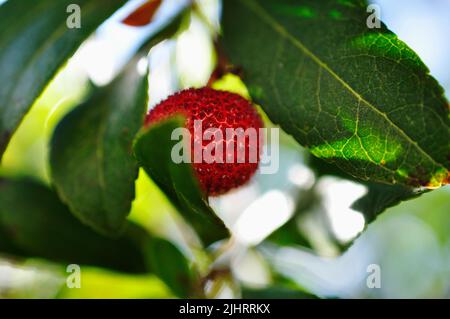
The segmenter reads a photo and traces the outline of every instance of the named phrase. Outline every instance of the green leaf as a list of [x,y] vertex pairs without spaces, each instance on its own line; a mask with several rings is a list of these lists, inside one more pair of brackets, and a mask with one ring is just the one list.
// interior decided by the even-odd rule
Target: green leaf
[[296,290],[288,288],[281,286],[272,286],[264,288],[258,288],[242,287],[242,298],[245,299],[318,299],[318,297],[314,295],[300,290]]
[[450,125],[449,108],[442,89],[416,54],[383,25],[380,29],[370,29],[365,25],[368,15],[365,2],[356,0],[343,1],[329,0],[226,0],[224,4],[224,45],[234,63],[244,68],[244,79],[253,98],[260,103],[272,121],[279,125],[316,156],[335,164],[347,173],[362,180],[415,187],[435,188],[448,183],[450,160]]
[[183,127],[184,120],[178,118],[174,118],[151,126],[142,130],[135,141],[134,148],[135,157],[146,172],[164,192],[172,202],[178,209],[186,221],[190,223],[197,233],[204,244],[208,245],[214,242],[229,236],[229,233],[222,221],[215,215],[214,211],[210,208],[204,195],[199,188],[191,166],[186,163],[175,164],[171,158],[171,151],[176,142],[171,140],[171,133],[177,128]]
[[[71,208],[74,213],[83,221],[104,234],[114,235],[118,232],[130,210],[131,202],[134,197],[134,181],[137,176],[137,166],[130,155],[132,140],[142,124],[146,110],[148,85],[146,76],[137,74],[136,64],[140,56],[162,40],[172,36],[180,29],[184,15],[189,11],[190,6],[183,6],[171,17],[164,22],[140,47],[136,56],[117,79],[105,89],[101,89],[86,102],[78,107],[62,121],[55,131],[51,156],[51,164],[54,182],[61,197]],[[92,192],[86,192],[80,185],[90,185]],[[77,134],[80,130],[84,134]],[[90,129],[86,130],[86,124]]]
[[147,271],[146,260],[141,245],[149,240],[143,229],[135,225],[128,223],[123,237],[112,239],[100,235],[78,221],[53,191],[38,182],[28,179],[10,179],[0,178],[0,252],[22,257],[33,257],[42,258],[61,263],[88,265],[108,268],[120,271],[139,273]]
[[[0,231],[0,254],[5,253],[12,254],[16,254],[23,255],[24,253],[20,248],[14,245],[14,243],[9,240],[8,236],[4,232]],[[1,190],[1,186],[0,184],[0,188]],[[0,182],[1,184],[1,179]]]
[[107,87],[98,91],[87,101],[79,106],[65,117],[58,125],[53,135],[50,158],[53,182],[61,198],[71,209],[73,213],[85,223],[103,234],[115,235],[125,223],[125,219],[129,212],[134,195],[134,183],[138,173],[138,167],[132,155],[132,140],[142,125],[147,107],[147,77],[137,72],[136,64],[132,62],[121,75]]
[[175,245],[166,240],[157,238],[152,238],[144,247],[148,261],[149,269],[157,276],[162,279],[175,295],[181,298],[187,298],[191,296],[195,293],[195,287],[194,287],[196,276],[189,266],[188,262],[184,256]]
[[387,208],[395,206],[401,202],[415,198],[424,192],[417,192],[405,187],[394,185],[386,185],[368,182],[364,184],[368,187],[368,192],[362,197],[358,199],[352,204],[351,208],[363,213],[365,219],[365,223],[370,223],[375,220],[378,215],[386,210]]
[[[167,38],[174,36],[182,28],[182,22],[191,6],[181,6],[176,12],[159,26],[140,47],[135,57],[116,80],[106,88],[102,89],[65,118],[56,129],[52,143],[51,164],[54,182],[61,197],[71,208],[74,213],[83,221],[104,234],[114,235],[119,231],[129,211],[134,194],[134,181],[137,176],[137,166],[130,155],[132,140],[142,124],[146,110],[148,85],[146,76],[137,74],[136,64],[140,56],[146,54],[153,46]],[[86,192],[80,185],[90,185],[92,192]],[[84,134],[77,134],[80,130]]]
[[74,214],[82,221],[103,234],[116,235],[124,224],[131,207],[131,203],[134,197],[134,183],[138,173],[138,167],[132,155],[132,141],[142,125],[147,107],[147,77],[138,73],[134,59],[120,76],[106,88],[100,89],[89,99],[71,112],[58,124],[52,139],[50,160],[53,182],[61,198],[71,209]]
[[106,271],[103,269],[82,267],[81,287],[76,289],[69,288],[64,284],[55,299],[160,299],[174,298],[174,296],[165,284],[153,274],[128,274]]
[[308,239],[300,230],[298,226],[298,218],[294,217],[285,224],[273,232],[267,239],[267,240],[275,243],[281,246],[288,246],[299,245],[307,248],[311,248],[311,244]]
[[[35,100],[65,61],[70,57],[84,40],[104,21],[127,1],[121,0],[117,1],[103,0],[48,0],[30,1],[10,0],[0,6],[0,29],[2,33],[0,40],[0,159],[13,133]],[[81,28],[68,29],[66,21],[71,13],[67,13],[67,7],[71,4],[79,4],[81,11]]]

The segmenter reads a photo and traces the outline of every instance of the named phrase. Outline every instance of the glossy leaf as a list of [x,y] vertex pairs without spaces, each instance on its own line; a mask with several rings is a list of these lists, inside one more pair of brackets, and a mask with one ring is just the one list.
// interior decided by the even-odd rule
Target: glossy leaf
[[74,264],[98,266],[126,272],[143,272],[147,271],[146,259],[140,245],[149,240],[143,229],[135,225],[127,223],[124,236],[116,239],[111,239],[98,234],[77,220],[53,191],[38,182],[28,179],[10,179],[0,178],[0,253],[5,253],[21,257],[36,257],[66,264]]
[[132,155],[132,140],[142,125],[147,107],[147,77],[138,73],[135,63],[131,62],[122,75],[106,88],[100,89],[89,99],[66,116],[59,124],[55,130],[52,141],[50,162],[53,182],[61,198],[78,218],[98,231],[105,234],[116,235],[123,225],[131,207],[131,203],[134,198],[134,183],[138,173],[138,167]]
[[[0,6],[0,29],[2,33],[0,41],[0,159],[9,141],[24,116],[50,80],[62,65],[75,51],[84,40],[104,21],[126,2],[125,0],[112,1],[108,0],[57,0],[46,0],[32,1],[10,0]],[[77,13],[68,7],[72,4],[79,5],[81,16],[81,28],[69,28],[67,22],[71,14]]]
[[222,221],[216,216],[214,212],[209,206],[205,197],[202,193],[194,176],[190,164],[185,163],[175,164],[171,157],[172,147],[179,142],[171,140],[171,134],[175,129],[183,126],[183,119],[177,118],[153,125],[141,131],[136,140],[134,146],[134,152],[137,159],[148,175],[152,178],[168,197],[177,208],[186,221],[190,223],[206,246],[216,241],[228,237],[229,233]]
[[309,148],[314,155],[335,164],[349,174],[363,180],[414,187],[435,188],[448,183],[450,160],[450,125],[449,108],[442,89],[416,54],[383,25],[378,29],[368,29],[366,22],[368,15],[365,1],[303,0],[226,0],[224,4],[224,43],[233,63],[243,67],[245,81],[253,98],[262,106],[272,121],[278,124],[301,144]]

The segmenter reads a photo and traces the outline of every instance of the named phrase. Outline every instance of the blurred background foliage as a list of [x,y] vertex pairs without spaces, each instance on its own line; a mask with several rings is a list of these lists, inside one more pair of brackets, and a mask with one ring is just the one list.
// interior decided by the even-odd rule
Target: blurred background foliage
[[[128,219],[139,224],[151,234],[168,240],[179,248],[201,275],[208,297],[320,297],[359,298],[450,297],[450,190],[448,186],[388,209],[355,240],[365,226],[363,215],[349,207],[368,190],[361,185],[335,176],[317,176],[308,165],[310,159],[307,153],[287,135],[281,135],[280,168],[276,175],[257,175],[251,183],[227,195],[210,199],[210,204],[233,232],[233,241],[223,246],[217,243],[214,257],[202,250],[198,240],[154,182],[141,169],[136,184],[136,196]],[[1,163],[0,172],[1,176],[31,176],[49,186],[48,147],[52,132],[61,118],[88,96],[92,83],[102,86],[110,82],[129,56],[135,42],[153,32],[152,26],[141,29],[120,24],[120,12],[103,24],[83,45],[58,73],[33,106],[14,135]],[[19,259],[3,256],[0,260],[0,298],[169,298],[181,295],[154,274],[128,274],[82,265],[82,286],[79,290],[66,288],[66,266],[37,259]],[[217,30],[219,23],[220,1],[202,0],[197,2],[199,11],[187,14],[176,36],[153,47],[148,56],[149,78],[149,108],[169,94],[183,88],[204,86],[208,80],[217,60],[211,36]],[[437,79],[450,91],[450,42],[446,39],[450,29],[450,2],[443,0],[413,0],[392,1],[376,0],[382,9],[382,20],[419,54]],[[213,87],[233,91],[248,97],[246,87],[236,76],[229,74],[214,83]],[[370,289],[366,287],[367,267],[371,264],[380,264],[382,276],[381,289]],[[160,16],[175,9],[182,1],[166,0]],[[139,5],[143,1],[131,1],[130,7]],[[167,256],[166,263],[176,262]]]

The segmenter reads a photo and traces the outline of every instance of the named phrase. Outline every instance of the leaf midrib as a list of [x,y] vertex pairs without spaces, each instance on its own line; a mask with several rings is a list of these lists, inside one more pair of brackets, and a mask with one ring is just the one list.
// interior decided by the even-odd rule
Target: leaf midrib
[[347,89],[352,94],[360,101],[364,102],[368,107],[381,116],[411,144],[435,165],[447,170],[443,164],[438,162],[432,157],[416,142],[398,126],[384,113],[364,98],[334,71],[324,62],[312,52],[298,39],[292,35],[280,24],[268,14],[266,10],[259,5],[255,0],[239,0],[251,11],[252,11],[282,36],[288,40],[310,58],[317,64],[324,69]]

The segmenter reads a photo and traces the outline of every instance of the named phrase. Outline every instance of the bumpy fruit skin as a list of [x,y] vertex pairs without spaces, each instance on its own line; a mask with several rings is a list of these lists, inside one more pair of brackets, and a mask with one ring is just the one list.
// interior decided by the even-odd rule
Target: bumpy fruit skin
[[[248,135],[245,139],[245,162],[239,164],[236,160],[232,163],[226,163],[226,155],[231,156],[224,146],[223,151],[223,163],[218,162],[208,163],[204,160],[200,163],[193,162],[194,146],[194,120],[201,120],[203,132],[210,128],[221,129],[223,140],[217,141],[213,138],[209,141],[202,140],[202,151],[209,143],[228,143],[232,141],[226,139],[226,128],[240,128],[244,129],[253,128],[258,132],[263,126],[262,120],[251,103],[242,97],[233,93],[206,88],[183,90],[169,97],[150,110],[146,117],[145,126],[148,126],[179,114],[186,117],[185,127],[191,132],[191,149],[193,168],[202,189],[208,196],[217,196],[225,193],[248,182],[256,171],[259,163],[261,138],[258,133],[257,145],[250,145]],[[257,163],[250,163],[249,156],[250,148],[257,151]],[[237,159],[237,147],[234,147],[234,159]],[[238,138],[234,137],[235,146]]]

